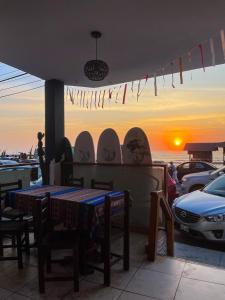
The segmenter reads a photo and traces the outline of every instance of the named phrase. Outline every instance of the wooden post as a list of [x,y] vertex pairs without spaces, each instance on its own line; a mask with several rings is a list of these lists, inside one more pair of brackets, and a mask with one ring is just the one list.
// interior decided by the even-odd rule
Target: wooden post
[[146,249],[147,251],[148,260],[150,261],[154,261],[156,257],[157,251],[158,231],[159,211],[159,200],[157,192],[152,192],[151,195],[151,205],[150,210],[151,208],[150,214],[149,227],[148,244]]

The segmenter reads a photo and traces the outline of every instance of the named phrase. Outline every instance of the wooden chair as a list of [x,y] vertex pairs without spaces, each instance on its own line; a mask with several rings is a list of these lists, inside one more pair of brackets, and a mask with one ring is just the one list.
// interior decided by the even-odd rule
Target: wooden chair
[[[122,195],[118,196],[112,196],[108,195],[105,197],[104,208],[104,221],[102,225],[102,230],[98,233],[97,233],[95,238],[97,243],[99,243],[102,245],[103,257],[103,261],[104,267],[102,268],[91,265],[94,269],[104,273],[104,285],[109,286],[111,281],[111,266],[118,262],[119,260],[123,259],[123,266],[124,270],[129,270],[129,254],[130,250],[129,245],[129,217],[130,213],[129,212],[130,208],[129,201],[129,192],[125,191]],[[111,252],[111,247],[112,233],[111,231],[113,218],[118,217],[116,216],[123,215],[123,229],[121,232],[120,237],[123,236],[123,253],[121,254]],[[111,261],[111,257],[115,259]],[[120,205],[117,204],[120,203]]]
[[[74,284],[74,291],[79,291],[79,253],[78,249],[79,243],[79,235],[77,231],[72,230],[68,230],[58,231],[54,230],[54,224],[51,218],[50,211],[51,213],[51,203],[50,194],[47,194],[45,198],[35,200],[33,210],[35,234],[37,239],[38,257],[38,267],[39,285],[39,289],[40,293],[45,293],[45,281],[60,281],[73,280]],[[73,275],[64,277],[53,277],[45,276],[44,268],[46,263],[48,273],[51,273],[51,263],[63,262],[60,260],[51,260],[51,254],[52,250],[64,250],[66,249],[71,249],[73,253]]]
[[[24,222],[20,221],[11,221],[13,220],[6,221],[0,220],[0,261],[11,260],[18,260],[18,268],[21,269],[23,268],[22,255],[22,236],[26,229],[26,225]],[[4,244],[5,238],[8,234],[11,237],[15,237],[16,241],[17,256],[3,256],[3,252],[4,248],[14,248],[14,246],[12,245],[6,245]]]
[[[22,243],[23,245],[24,243],[27,254],[29,254],[29,236],[28,225],[27,220],[24,220],[25,214],[24,212],[18,209],[12,207],[12,205],[8,206],[6,202],[6,198],[9,192],[17,190],[22,189],[22,182],[23,181],[19,180],[18,181],[5,183],[1,183],[0,186],[0,220],[7,221],[11,220],[12,221],[24,221],[25,230],[24,233],[24,240],[23,238]],[[4,246],[3,248],[7,248],[16,247],[15,239],[15,234],[12,234],[11,238],[12,240],[12,246],[8,245],[9,246],[5,245]],[[3,244],[3,243],[0,237],[0,243]]]
[[113,181],[107,181],[109,182],[102,181],[98,181],[94,179],[92,179],[91,182],[91,188],[94,189],[107,190],[111,191],[109,190],[113,190],[114,185]]
[[6,197],[8,192],[20,189],[22,189],[22,182],[23,181],[19,180],[15,182],[3,183],[0,184],[0,218],[6,218],[12,220],[20,219],[21,221],[23,218],[24,214],[25,213],[20,210],[14,208],[10,206],[7,206],[6,208]]
[[72,178],[74,177],[70,178],[69,178],[66,183],[68,186],[71,186],[79,188],[83,188],[84,186],[84,179],[83,177],[77,178]]

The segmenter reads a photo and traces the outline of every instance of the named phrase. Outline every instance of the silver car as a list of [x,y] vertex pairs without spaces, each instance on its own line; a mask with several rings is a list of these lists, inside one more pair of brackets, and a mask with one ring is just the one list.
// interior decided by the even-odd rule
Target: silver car
[[201,190],[195,191],[191,193],[187,194],[175,199],[174,203],[172,207],[175,219],[179,226],[180,230],[187,232],[192,235],[196,237],[204,238],[208,240],[215,241],[225,241],[225,175],[221,175],[221,176],[214,180]]

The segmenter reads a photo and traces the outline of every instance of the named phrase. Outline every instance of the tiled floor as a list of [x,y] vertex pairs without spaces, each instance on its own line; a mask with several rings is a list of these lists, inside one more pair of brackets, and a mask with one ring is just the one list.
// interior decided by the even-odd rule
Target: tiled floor
[[[166,300],[215,300],[225,300],[225,270],[221,268],[211,267],[197,263],[190,262],[183,259],[179,259],[164,257],[158,257],[155,263],[150,263],[146,261],[144,253],[145,237],[140,235],[132,234],[131,239],[131,267],[129,272],[122,271],[122,265],[118,264],[113,267],[112,274],[112,282],[111,287],[107,288],[102,285],[102,275],[97,273],[84,277],[80,279],[80,293],[73,293],[72,282],[62,282],[46,283],[46,295],[40,295],[38,291],[36,260],[34,255],[30,257],[30,260],[26,257],[24,270],[18,271],[16,262],[0,262],[0,299],[16,299],[20,300],[33,299],[55,299],[100,300],[155,300],[159,299]],[[70,266],[57,268],[57,272],[62,272]],[[113,248],[119,248],[121,243],[116,243]]]

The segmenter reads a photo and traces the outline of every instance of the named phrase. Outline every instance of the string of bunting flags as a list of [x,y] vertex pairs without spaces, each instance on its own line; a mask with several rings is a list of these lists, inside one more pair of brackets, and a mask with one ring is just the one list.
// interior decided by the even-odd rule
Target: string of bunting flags
[[[211,59],[211,65],[215,67],[216,61],[215,43],[214,42],[215,36],[208,39],[203,42],[192,48],[186,53],[177,58],[170,61],[164,67],[160,67],[154,74],[148,75],[150,74],[145,75],[142,79],[136,80],[129,83],[117,84],[108,88],[89,88],[84,90],[84,88],[72,88],[67,86],[65,98],[70,101],[73,105],[77,105],[83,108],[90,109],[90,110],[94,107],[96,109],[104,109],[105,104],[115,103],[119,103],[126,104],[126,98],[128,90],[128,84],[132,93],[132,94],[136,94],[136,98],[137,102],[138,102],[142,93],[146,87],[148,82],[151,77],[154,81],[154,95],[157,96],[158,94],[157,77],[162,76],[163,82],[163,88],[165,85],[165,70],[170,67],[171,81],[171,87],[175,88],[174,76],[175,64],[177,69],[179,70],[179,78],[180,84],[184,84],[183,75],[184,66],[183,64],[184,56],[186,58],[191,70],[192,62],[192,51],[198,49],[199,53],[200,61],[203,70],[205,73],[205,64],[204,49],[207,42],[210,51]],[[220,44],[224,60],[225,60],[225,34],[222,28],[219,33]],[[192,71],[191,73],[191,80],[192,78]]]

